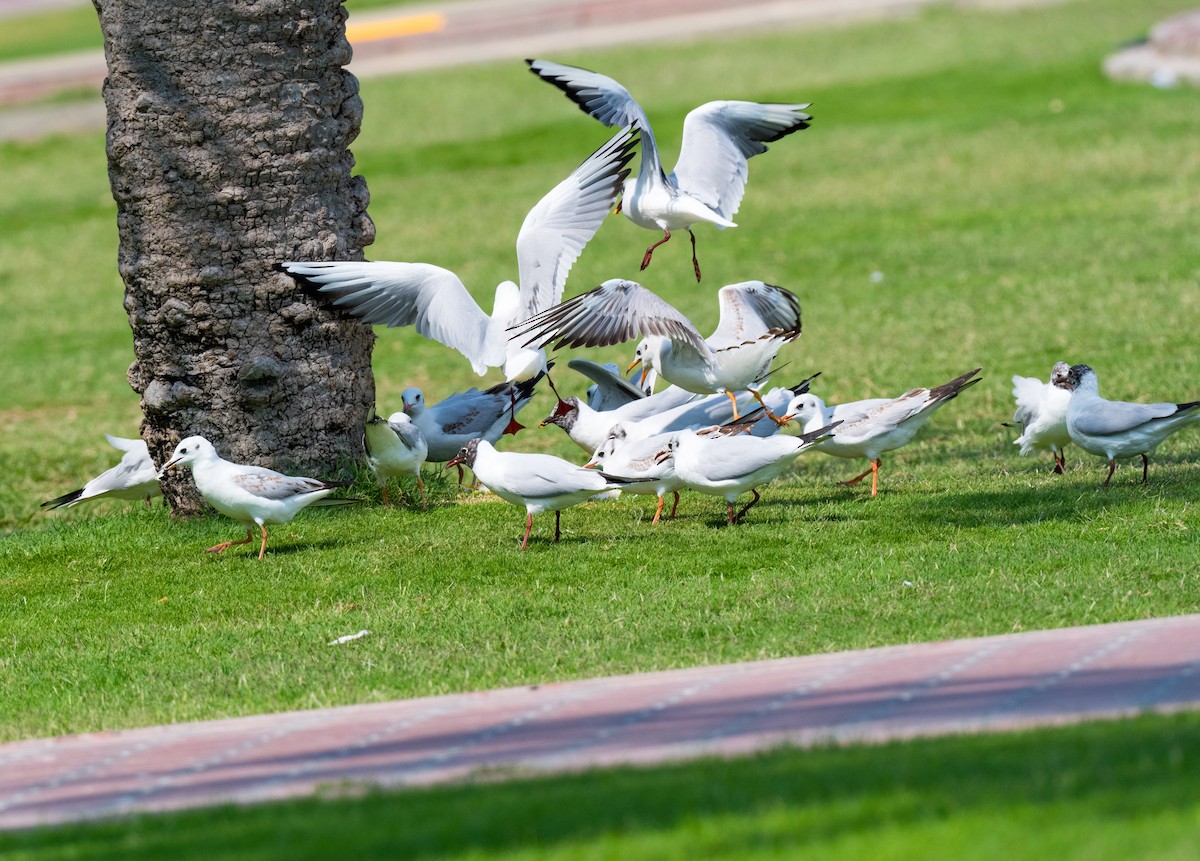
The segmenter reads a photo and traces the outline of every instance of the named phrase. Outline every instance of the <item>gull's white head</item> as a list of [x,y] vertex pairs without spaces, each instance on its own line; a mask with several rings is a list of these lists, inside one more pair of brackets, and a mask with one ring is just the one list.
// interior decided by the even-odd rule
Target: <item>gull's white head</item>
[[785,416],[799,422],[802,427],[815,417],[823,415],[825,406],[822,400],[814,394],[806,392],[792,398],[789,402],[785,411]]
[[626,368],[626,373],[630,373],[640,365],[642,369],[641,377],[638,385],[645,391],[646,380],[652,373],[656,376],[661,372],[662,358],[663,351],[670,348],[670,339],[656,335],[651,335],[645,337],[638,345],[635,351],[635,360]]
[[181,441],[176,447],[171,457],[158,473],[160,478],[170,469],[177,465],[190,466],[201,460],[216,458],[217,454],[212,444],[202,436],[191,436]]

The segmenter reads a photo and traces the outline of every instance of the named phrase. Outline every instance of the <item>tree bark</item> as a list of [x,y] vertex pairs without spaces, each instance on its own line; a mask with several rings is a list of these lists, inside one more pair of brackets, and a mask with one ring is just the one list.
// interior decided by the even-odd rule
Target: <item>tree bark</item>
[[[345,34],[345,11],[336,0],[201,0],[167,3],[138,0],[94,0],[104,35],[108,74],[105,86],[109,178],[118,209],[119,265],[136,350],[128,381],[142,397],[142,433],[157,464],[163,463],[180,439],[195,433],[209,438],[224,458],[311,476],[345,475],[361,450],[361,429],[374,396],[370,327],[330,311],[273,266],[286,259],[362,259],[362,248],[374,240],[365,180],[350,175],[355,160],[347,148],[360,129],[362,107],[356,79],[342,68],[352,55]],[[189,476],[170,473],[163,489],[177,514],[196,514],[202,505]]]

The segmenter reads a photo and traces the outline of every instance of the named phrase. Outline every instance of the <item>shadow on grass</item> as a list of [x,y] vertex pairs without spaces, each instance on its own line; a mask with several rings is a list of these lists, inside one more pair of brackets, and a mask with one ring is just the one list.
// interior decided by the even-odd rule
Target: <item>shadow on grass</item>
[[[699,851],[734,858],[763,845],[788,846],[794,853],[855,836],[870,843],[873,835],[934,826],[957,818],[1029,816],[1028,810],[1054,809],[1052,820],[1088,830],[1165,814],[1187,815],[1200,801],[1200,779],[1192,766],[1200,755],[1200,715],[1189,713],[998,736],[971,736],[847,748],[785,749],[740,760],[706,760],[675,766],[617,769],[572,775],[491,782],[507,772],[482,773],[479,783],[391,793],[330,786],[322,799],[247,808],[230,807],[0,835],[0,853],[25,851],[40,858],[85,857],[134,859],[391,857],[413,859],[487,855],[539,850],[568,859],[598,840],[619,858],[623,841],[666,839],[679,858]],[[704,831],[705,820],[722,823]]]

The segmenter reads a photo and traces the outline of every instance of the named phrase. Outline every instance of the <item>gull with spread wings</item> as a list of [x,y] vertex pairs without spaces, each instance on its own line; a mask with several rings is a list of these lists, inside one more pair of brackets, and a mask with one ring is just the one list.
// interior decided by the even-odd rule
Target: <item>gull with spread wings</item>
[[801,314],[798,298],[788,290],[759,281],[746,281],[719,289],[720,320],[714,333],[706,340],[681,312],[637,282],[612,278],[591,291],[564,302],[520,324],[515,340],[527,346],[584,347],[609,346],[642,336],[631,370],[640,363],[645,371],[654,370],[665,380],[687,391],[704,394],[724,392],[733,406],[735,420],[739,417],[735,392],[748,389],[762,405],[762,398],[754,387],[763,381],[781,347],[801,335]]
[[568,272],[613,205],[627,172],[639,134],[627,126],[587,159],[571,175],[543,197],[527,215],[516,239],[519,285],[507,280],[497,287],[491,316],[475,302],[456,273],[432,264],[401,262],[284,262],[279,268],[307,282],[332,300],[332,304],[369,323],[396,327],[414,325],[418,333],[462,352],[480,377],[491,367],[501,367],[508,382],[529,380],[546,370],[545,352],[517,347],[508,340],[506,329],[552,306],[561,299]]
[[620,210],[639,227],[662,231],[664,236],[646,249],[641,266],[643,270],[649,265],[654,249],[671,239],[671,230],[686,229],[691,237],[693,267],[698,283],[701,277],[691,225],[705,221],[722,228],[737,226],[731,219],[740,207],[748,175],[748,159],[767,151],[766,145],[809,126],[811,117],[803,111],[809,104],[760,103],[745,101],[712,101],[693,109],[685,116],[680,156],[671,174],[667,174],[661,164],[654,136],[644,111],[624,86],[611,78],[589,70],[544,60],[528,59],[531,72],[560,89],[585,112],[608,127],[635,124],[642,134],[642,153],[639,174],[625,181]]

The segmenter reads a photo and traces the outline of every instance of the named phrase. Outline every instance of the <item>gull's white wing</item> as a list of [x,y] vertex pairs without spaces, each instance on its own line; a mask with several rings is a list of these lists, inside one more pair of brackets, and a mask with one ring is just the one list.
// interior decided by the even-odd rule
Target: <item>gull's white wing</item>
[[513,457],[504,457],[500,459],[501,468],[505,471],[505,488],[529,499],[542,499],[572,492],[592,490],[598,493],[606,489],[608,483],[597,471],[582,468],[562,459],[550,455],[521,453]]
[[132,452],[138,454],[144,454],[147,459],[149,459],[148,447],[144,440],[140,438],[133,439],[117,437],[106,433],[105,437],[111,446],[119,450],[126,452]]
[[755,340],[773,329],[780,329],[786,336],[797,337],[801,330],[801,313],[798,298],[788,290],[758,281],[748,281],[723,287],[719,290],[720,316],[718,326],[707,342],[714,351]]
[[608,127],[635,125],[642,134],[642,172],[653,171],[662,172],[652,131],[643,109],[624,86],[610,77],[585,69],[545,60],[526,59],[532,72],[561,90],[583,111]]
[[885,402],[854,417],[847,418],[837,429],[837,438],[847,443],[854,443],[868,440],[887,432],[918,415],[932,403],[929,389],[920,388],[911,390],[900,397]]
[[1090,436],[1102,436],[1126,433],[1152,420],[1172,417],[1178,410],[1178,406],[1173,403],[1144,404],[1128,402],[1107,401],[1101,398],[1092,398],[1073,415],[1072,422],[1076,430]]
[[557,340],[554,348],[607,346],[628,341],[638,336],[657,335],[669,338],[678,349],[688,349],[704,356],[710,355],[710,350],[692,323],[671,305],[638,283],[621,279],[610,279],[592,290],[564,302],[530,319],[519,327],[513,339],[525,345],[542,347]]
[[521,297],[520,308],[515,319],[503,323],[519,322],[551,307],[561,300],[569,271],[606,216],[613,208],[625,180],[637,141],[637,132],[627,126],[601,147],[537,203],[524,220],[516,241]]
[[324,482],[313,478],[288,476],[266,468],[240,465],[231,476],[233,483],[252,494],[266,499],[283,500],[302,494],[326,489],[328,485]]
[[438,266],[422,263],[376,261],[372,262],[286,262],[279,265],[283,270],[314,285],[321,294],[332,299],[333,305],[368,323],[393,327],[414,325],[418,333],[455,349],[468,358],[477,374],[483,375],[488,368],[503,365],[506,345],[503,333],[470,295],[456,274]]
[[1042,409],[1046,392],[1046,384],[1039,379],[1014,375],[1012,379],[1013,387],[1012,392],[1016,407],[1013,420],[1025,428],[1038,417]]
[[767,151],[767,144],[808,126],[811,117],[802,111],[808,104],[779,104],[738,101],[713,101],[696,108],[685,117],[680,155],[672,175],[680,189],[701,201],[725,218],[731,219],[741,205],[748,173],[747,159]]
[[745,435],[705,438],[704,447],[698,450],[703,456],[703,471],[707,479],[714,481],[738,479],[777,462],[782,457],[801,450],[796,438],[788,436],[761,438]]

